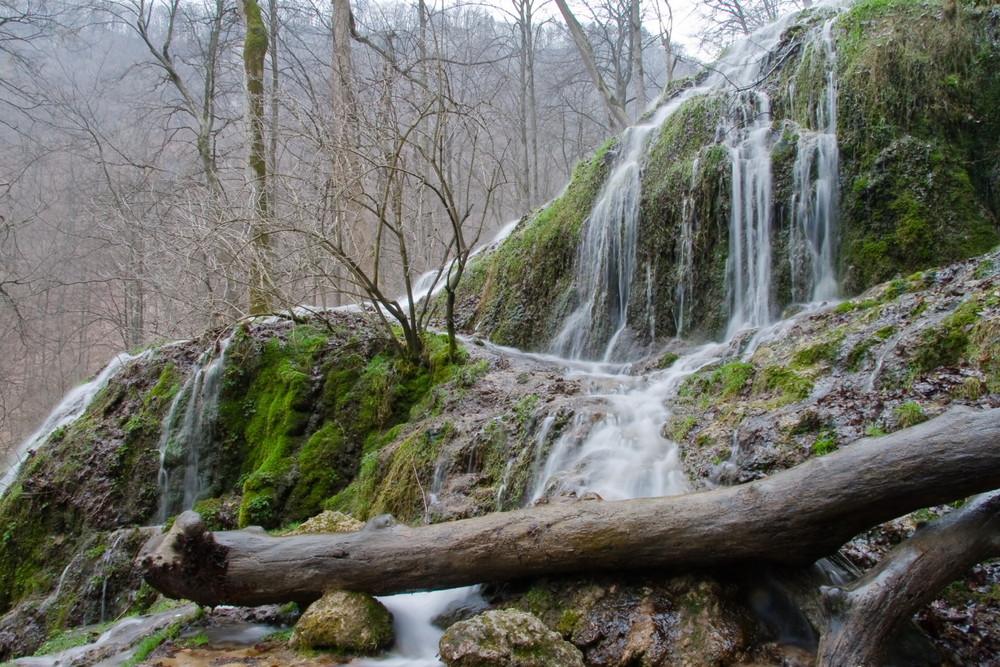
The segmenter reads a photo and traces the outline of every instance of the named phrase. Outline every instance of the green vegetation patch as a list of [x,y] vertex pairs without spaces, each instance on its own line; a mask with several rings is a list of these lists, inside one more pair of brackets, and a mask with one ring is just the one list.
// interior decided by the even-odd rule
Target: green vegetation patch
[[[303,520],[320,512],[332,497],[352,497],[350,502],[335,502],[333,506],[366,517],[369,509],[401,504],[397,497],[408,496],[410,485],[378,487],[370,476],[387,474],[404,479],[398,462],[380,470],[375,464],[383,447],[397,438],[398,426],[410,420],[414,412],[422,415],[433,409],[434,391],[449,382],[474,383],[484,369],[464,366],[467,355],[464,350],[452,361],[445,335],[428,335],[424,342],[429,357],[424,366],[399,358],[388,340],[377,340],[334,347],[328,345],[328,332],[310,325],[298,325],[285,337],[274,337],[262,344],[246,336],[236,342],[226,372],[220,409],[223,437],[234,465],[218,492],[234,489],[242,496],[238,524],[271,528]],[[415,445],[403,445],[397,453],[412,464],[412,457],[405,456]],[[355,486],[347,496],[341,496],[353,481]]]
[[977,299],[973,298],[964,301],[956,308],[955,312],[943,319],[940,324],[921,330],[919,342],[911,348],[910,374],[915,376],[942,366],[954,365],[969,355],[974,331],[982,331],[984,327],[977,329],[976,325],[980,322],[980,314],[981,305]]
[[846,291],[856,292],[897,275],[908,275],[917,269],[949,263],[987,251],[1000,241],[995,222],[999,204],[993,180],[1000,158],[996,137],[1000,131],[1000,53],[990,44],[989,10],[958,2],[899,0],[864,0],[855,4],[837,23],[840,102],[838,135],[842,154],[842,271]]

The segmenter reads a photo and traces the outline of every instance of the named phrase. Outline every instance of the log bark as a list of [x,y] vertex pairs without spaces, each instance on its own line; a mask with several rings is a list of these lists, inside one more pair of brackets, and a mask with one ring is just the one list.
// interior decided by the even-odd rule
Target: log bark
[[171,531],[150,541],[138,558],[149,583],[168,596],[209,604],[253,605],[317,599],[325,590],[346,589],[381,595],[556,573],[699,567],[758,562],[806,564],[828,554],[865,529],[917,509],[1000,488],[1000,409],[979,412],[957,407],[930,422],[883,437],[862,439],[833,453],[752,483],[682,496],[616,501],[595,500],[544,506],[428,526],[408,527],[379,516],[358,533],[272,537],[259,530],[208,533],[193,511],[180,516]]
[[847,586],[825,588],[823,595],[829,618],[828,627],[821,640],[818,654],[821,667],[843,667],[883,664],[881,653],[888,637],[903,620],[910,617],[949,583],[959,578],[975,564],[1000,554],[1000,492],[993,492],[976,498],[958,510],[923,527],[889,554],[875,567]]

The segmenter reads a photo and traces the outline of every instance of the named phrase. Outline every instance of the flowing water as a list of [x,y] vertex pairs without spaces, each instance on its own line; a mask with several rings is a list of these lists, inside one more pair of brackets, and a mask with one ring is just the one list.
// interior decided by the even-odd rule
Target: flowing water
[[[789,321],[777,322],[771,277],[773,221],[772,154],[779,132],[774,131],[768,96],[752,89],[793,16],[770,25],[745,42],[734,46],[706,80],[662,106],[648,121],[627,130],[612,157],[616,162],[584,225],[570,312],[551,346],[551,355],[533,355],[549,361],[557,361],[590,384],[591,408],[582,408],[544,457],[542,449],[554,416],[542,421],[531,501],[555,495],[595,492],[607,500],[679,494],[690,491],[677,444],[663,434],[671,414],[670,401],[685,378],[704,367],[726,358],[750,355],[757,346],[779,335],[790,326]],[[616,346],[626,328],[632,278],[635,273],[635,244],[640,223],[641,165],[650,136],[686,101],[699,95],[734,91],[732,117],[719,131],[732,160],[732,200],[726,282],[729,323],[724,342],[704,344],[683,354],[668,369],[640,376],[627,374],[628,366],[617,362]],[[792,226],[789,261],[795,274],[793,292],[799,301],[831,300],[837,293],[833,265],[839,160],[836,139],[836,85],[830,20],[813,34],[813,45],[821,49],[829,71],[822,104],[817,107],[814,130],[801,130],[791,203]],[[362,664],[435,665],[439,632],[427,621],[468,590],[385,598],[396,615],[401,647],[386,659]],[[692,202],[684,202],[678,272],[689,277],[697,215]],[[679,280],[675,293],[678,331],[684,330],[683,314],[693,295],[689,280]],[[749,329],[760,329],[751,338],[742,333]]]
[[[777,322],[772,283],[773,189],[770,163],[779,132],[774,129],[767,95],[751,88],[763,76],[772,51],[794,17],[786,17],[732,48],[707,78],[659,108],[649,120],[626,131],[617,147],[613,168],[584,225],[570,312],[551,346],[552,358],[590,384],[590,408],[582,408],[545,455],[544,448],[555,415],[543,419],[536,455],[536,477],[530,500],[555,495],[594,492],[609,500],[679,494],[691,490],[680,461],[680,448],[663,433],[671,415],[670,402],[683,380],[698,370],[723,359],[749,355],[761,343],[782,333],[789,322]],[[650,138],[683,103],[697,95],[730,94],[734,114],[718,131],[732,160],[732,208],[725,282],[730,319],[724,342],[704,344],[683,354],[667,369],[640,376],[630,375],[617,347],[627,326],[632,277],[637,273],[635,244],[640,223],[641,165]],[[830,21],[813,35],[830,73],[812,128],[800,130],[794,169],[789,252],[795,298],[805,302],[829,299],[837,295],[833,263],[837,199],[836,88]],[[212,356],[203,357],[171,406],[161,440],[161,519],[191,507],[201,494],[200,447],[211,436],[227,341]],[[419,667],[436,665],[440,633],[431,620],[447,609],[478,595],[473,588],[381,598],[394,615],[398,646],[382,659],[362,659],[352,664]],[[698,219],[693,200],[684,202],[677,271],[682,278],[690,277]],[[685,330],[684,310],[693,300],[691,281],[681,279],[674,293],[677,331]],[[435,282],[428,277],[416,286],[422,292],[432,291]],[[651,267],[645,267],[647,282],[652,283]],[[752,338],[743,333],[748,329],[759,329]],[[34,440],[43,440],[58,424]],[[653,319],[642,324],[655,331]]]
[[[656,111],[648,121],[627,130],[617,148],[614,167],[585,223],[571,310],[551,346],[551,355],[533,355],[547,361],[556,361],[590,384],[591,408],[582,408],[545,457],[542,450],[555,416],[543,419],[536,459],[535,485],[529,496],[531,501],[551,495],[595,492],[607,500],[680,494],[691,490],[680,461],[679,447],[662,432],[671,415],[669,401],[685,378],[703,367],[726,358],[750,355],[757,346],[781,334],[791,323],[776,320],[771,277],[772,212],[774,208],[771,157],[777,139],[766,94],[749,91],[793,17],[787,17],[756,34],[752,40],[734,46],[705,82],[688,90]],[[640,376],[629,375],[627,365],[616,362],[616,346],[626,328],[639,220],[641,162],[651,135],[687,100],[700,95],[734,90],[734,114],[727,125],[718,129],[730,154],[733,168],[729,258],[725,272],[730,322],[724,342],[706,344],[686,352],[666,370]],[[813,35],[830,72],[813,129],[800,132],[791,203],[793,233],[789,259],[796,277],[795,297],[802,301],[830,300],[837,294],[833,265],[839,160],[836,141],[836,86],[830,21]],[[398,650],[383,660],[361,663],[418,666],[440,664],[435,657],[440,633],[428,621],[469,590],[464,589],[384,598],[394,613],[400,638]],[[678,272],[689,277],[697,215],[692,202],[684,202]],[[684,330],[683,314],[694,290],[689,281],[679,280],[675,295],[678,331]],[[748,329],[760,329],[752,338],[741,333]]]
[[202,475],[200,461],[203,448],[212,441],[227,347],[232,338],[227,338],[201,357],[195,365],[188,380],[175,396],[163,425],[159,446],[160,456],[160,467],[158,475],[161,496],[157,520],[162,524],[169,517],[192,508],[202,494]]
[[120,370],[129,362],[146,356],[151,353],[147,351],[138,355],[118,354],[90,381],[70,390],[48,416],[40,427],[7,456],[4,465],[4,472],[0,480],[0,496],[2,496],[13,482],[29,452],[41,445],[56,431],[72,423],[82,415],[95,397]]
[[[749,355],[765,336],[781,335],[782,325],[770,326],[777,316],[772,284],[773,202],[772,153],[781,133],[775,130],[768,95],[747,87],[763,75],[761,69],[793,17],[787,17],[734,48],[710,79],[660,110],[647,125],[623,139],[622,156],[587,221],[577,285],[583,285],[592,296],[571,313],[551,347],[558,354],[577,360],[590,354],[606,363],[613,358],[615,344],[626,325],[627,285],[634,267],[622,274],[621,265],[635,253],[618,247],[619,240],[633,238],[640,193],[633,163],[640,159],[647,137],[687,98],[736,86],[731,115],[719,130],[730,153],[732,168],[731,212],[725,284],[730,318],[724,343],[708,343],[684,354],[666,370],[635,377],[621,371],[609,390],[607,381],[596,383],[591,395],[602,404],[597,413],[581,411],[555,443],[536,480],[532,498],[595,492],[607,500],[680,494],[690,490],[681,465],[679,447],[663,433],[671,414],[669,403],[683,380],[703,367],[741,353],[734,343],[746,329],[761,329],[742,352]],[[794,256],[790,258],[802,300],[812,302],[834,298],[837,286],[833,265],[839,160],[836,137],[836,87],[831,20],[816,30],[811,45],[822,53],[829,72],[814,123],[818,130],[801,130],[790,209]],[[689,275],[696,213],[683,206],[679,269]],[[691,297],[688,284],[679,280],[674,297],[680,314]],[[602,349],[588,346],[604,321],[612,333]],[[598,305],[614,303],[610,316]]]

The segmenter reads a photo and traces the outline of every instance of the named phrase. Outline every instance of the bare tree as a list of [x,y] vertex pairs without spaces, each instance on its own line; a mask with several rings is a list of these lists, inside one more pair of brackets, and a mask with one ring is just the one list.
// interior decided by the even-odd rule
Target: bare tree
[[700,32],[700,38],[703,44],[713,46],[721,49],[735,40],[747,35],[762,26],[778,18],[781,14],[801,7],[799,0],[701,0],[700,13],[707,26]]
[[613,93],[602,76],[598,68],[593,48],[587,38],[585,31],[578,21],[565,0],[555,0],[575,44],[579,54],[594,85],[600,94],[612,123],[612,127],[617,131],[622,129],[629,124],[630,120],[625,110],[625,101]]

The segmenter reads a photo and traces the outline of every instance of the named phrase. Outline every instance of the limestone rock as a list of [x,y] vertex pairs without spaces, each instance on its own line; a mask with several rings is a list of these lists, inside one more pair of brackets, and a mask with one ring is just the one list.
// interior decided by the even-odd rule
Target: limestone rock
[[583,666],[582,655],[576,647],[562,639],[558,633],[550,631],[536,616],[523,612],[509,609],[489,611],[471,619],[454,625],[446,631],[440,642],[441,660],[450,667],[546,667],[554,665],[565,667]]
[[329,648],[351,653],[371,653],[387,648],[394,642],[394,634],[392,624],[392,615],[378,600],[367,594],[344,591],[328,592],[319,600],[310,605],[298,622],[291,639],[292,646],[298,648]]
[[339,512],[327,510],[305,521],[295,529],[282,533],[283,536],[320,533],[343,533],[356,532],[364,527],[364,523],[348,515]]

